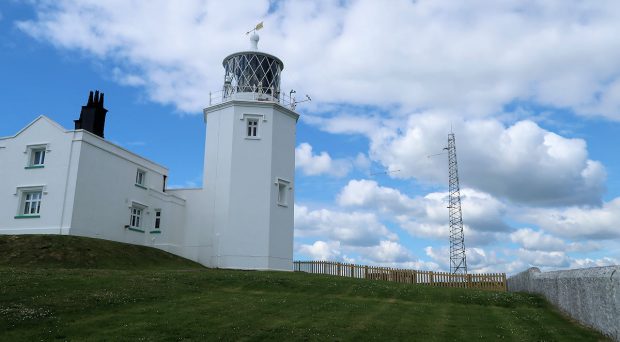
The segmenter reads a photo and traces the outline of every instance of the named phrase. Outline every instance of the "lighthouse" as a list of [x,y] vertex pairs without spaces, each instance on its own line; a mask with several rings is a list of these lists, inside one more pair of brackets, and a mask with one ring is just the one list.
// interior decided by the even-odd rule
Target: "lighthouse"
[[203,188],[167,188],[168,169],[104,138],[105,121],[115,117],[108,117],[102,92],[91,92],[77,119],[74,130],[68,130],[46,116],[40,116],[13,136],[0,138],[0,234],[66,234],[97,238],[155,247],[198,262],[208,267],[263,270],[293,271],[293,232],[295,149],[296,124],[299,116],[295,111],[296,102],[281,89],[280,79],[284,64],[279,58],[258,50],[259,36],[253,31],[250,50],[230,54],[223,60],[224,74],[222,87],[216,94],[209,93],[208,106],[203,110],[206,127]]
[[203,110],[206,129],[203,188],[204,194],[204,234],[211,237],[211,259],[208,264],[220,268],[292,270],[293,242],[294,181],[296,125],[299,115],[294,111],[295,103],[281,91],[280,77],[284,67],[283,62],[275,56],[258,50],[259,35],[254,31],[250,38],[251,50],[234,53],[223,59],[224,75],[222,90],[209,96],[209,106]]

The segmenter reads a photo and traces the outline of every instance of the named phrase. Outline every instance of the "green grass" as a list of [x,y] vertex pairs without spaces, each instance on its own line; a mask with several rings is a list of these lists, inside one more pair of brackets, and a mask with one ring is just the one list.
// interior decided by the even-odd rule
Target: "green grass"
[[[273,340],[436,340],[590,341],[604,340],[603,336],[571,322],[554,310],[540,296],[459,289],[432,288],[420,286],[295,273],[218,270],[208,269],[159,251],[137,246],[130,254],[127,245],[97,240],[71,237],[31,237],[34,241],[27,243],[28,237],[0,237],[0,341],[31,340]],[[79,258],[81,248],[69,246],[77,243],[88,245],[90,256],[69,263],[69,268],[58,262],[49,262],[28,254],[39,251],[40,255],[56,255],[62,261],[67,253]],[[40,243],[49,243],[50,247],[40,250]],[[23,247],[11,247],[17,240]],[[161,260],[162,264],[154,265],[152,260]],[[21,248],[27,249],[29,253],[17,252]],[[61,242],[67,238],[74,239],[69,243]],[[104,262],[102,255],[111,259]]]
[[201,265],[180,257],[151,248],[91,238],[72,236],[46,235],[0,235],[0,267],[52,268],[113,269],[120,269],[124,270],[133,269],[141,270],[203,268]]

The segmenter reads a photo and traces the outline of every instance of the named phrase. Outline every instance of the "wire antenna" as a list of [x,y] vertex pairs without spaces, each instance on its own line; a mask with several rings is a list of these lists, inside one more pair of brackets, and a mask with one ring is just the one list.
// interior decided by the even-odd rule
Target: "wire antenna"
[[448,134],[448,147],[444,148],[448,152],[449,174],[449,206],[450,246],[450,273],[455,274],[467,274],[467,268],[463,228],[458,171],[457,158],[456,152],[455,137],[454,133]]
[[402,171],[399,169],[397,170],[388,170],[377,172],[371,173],[368,175],[373,176],[382,175],[386,175]]

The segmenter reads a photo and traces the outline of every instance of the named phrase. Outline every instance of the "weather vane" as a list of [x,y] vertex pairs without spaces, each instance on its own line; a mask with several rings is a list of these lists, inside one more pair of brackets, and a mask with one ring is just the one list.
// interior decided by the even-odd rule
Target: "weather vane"
[[251,33],[259,30],[263,28],[263,23],[262,21],[256,25],[255,28],[252,29],[246,32],[246,36],[247,35]]

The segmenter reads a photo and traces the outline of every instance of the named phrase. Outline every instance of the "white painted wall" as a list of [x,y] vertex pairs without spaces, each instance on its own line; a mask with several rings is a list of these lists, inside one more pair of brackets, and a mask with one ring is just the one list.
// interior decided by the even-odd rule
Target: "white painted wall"
[[272,182],[270,194],[271,194],[269,245],[269,269],[292,270],[294,229],[294,197],[295,151],[297,114],[279,106],[275,106],[275,111],[272,125],[274,133],[272,141],[271,179],[282,178],[291,182],[287,196],[287,207],[277,205],[278,193],[278,187]]
[[[178,250],[182,240],[178,239],[178,233],[174,230],[183,230],[185,226],[185,201],[173,195],[162,192],[163,188],[163,176],[168,173],[165,168],[85,131],[80,131],[73,143],[81,145],[81,150],[76,185],[75,200],[72,221],[72,234],[137,244],[160,246],[170,250]],[[128,229],[131,208],[135,203],[144,207],[140,231]],[[135,184],[137,169],[146,171],[146,189]],[[159,231],[154,228],[155,209],[161,209],[163,222]]]
[[212,232],[207,225],[206,198],[204,189],[200,188],[196,189],[177,189],[167,190],[167,193],[172,194],[185,200],[185,214],[184,221],[185,225],[178,230],[174,231],[175,236],[170,238],[171,241],[179,241],[175,243],[183,247],[178,249],[165,249],[170,252],[198,262],[209,267],[215,267],[211,260],[213,255],[212,240]]
[[[205,159],[205,183],[208,225],[214,232],[214,265],[223,268],[270,269],[292,270],[293,198],[293,189],[289,189],[291,205],[287,207],[277,206],[277,187],[275,183],[277,177],[288,180],[293,184],[294,164],[295,126],[298,115],[277,104],[266,102],[234,100],[204,109],[207,128]],[[246,132],[247,124],[245,120],[249,116],[259,119],[259,139],[248,138]],[[278,245],[283,243],[291,246],[283,248]]]
[[[44,116],[40,116],[13,137],[0,138],[0,194],[0,234],[68,234],[71,224],[71,196],[66,196],[73,188],[71,175],[75,174],[76,166],[71,163],[72,141],[73,132],[65,130],[57,124]],[[19,215],[20,199],[19,187],[35,186],[43,188],[42,202],[39,218],[33,218],[15,219]],[[47,145],[44,168],[26,169],[29,164],[28,145]]]

